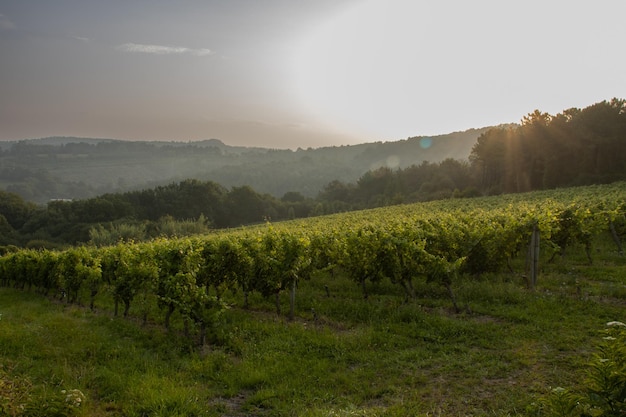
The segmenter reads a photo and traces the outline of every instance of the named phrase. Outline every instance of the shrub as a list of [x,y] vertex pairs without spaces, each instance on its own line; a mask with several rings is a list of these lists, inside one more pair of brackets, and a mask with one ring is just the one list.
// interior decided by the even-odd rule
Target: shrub
[[626,324],[614,321],[607,323],[607,327],[602,333],[602,339],[588,366],[586,373],[585,384],[582,394],[578,394],[560,387],[553,389],[551,393],[544,401],[543,415],[551,417],[617,417],[626,415]]

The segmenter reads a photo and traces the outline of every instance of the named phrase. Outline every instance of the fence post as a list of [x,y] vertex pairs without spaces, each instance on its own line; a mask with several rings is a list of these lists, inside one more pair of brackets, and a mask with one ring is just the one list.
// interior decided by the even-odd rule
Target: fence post
[[294,320],[295,316],[295,307],[296,287],[296,279],[294,279],[292,285],[290,296],[290,311],[289,318],[290,320]]
[[609,218],[609,229],[611,233],[613,239],[618,248],[618,252],[620,256],[624,256],[624,253],[619,236],[615,228],[613,221]]
[[534,223],[529,248],[529,280],[528,282],[530,289],[534,289],[536,285],[539,271],[539,263],[540,241],[540,231],[537,223]]

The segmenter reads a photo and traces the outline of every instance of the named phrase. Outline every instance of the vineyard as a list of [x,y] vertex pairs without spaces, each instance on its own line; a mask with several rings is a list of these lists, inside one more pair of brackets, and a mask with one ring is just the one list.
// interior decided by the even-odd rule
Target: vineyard
[[[116,246],[100,248],[79,247],[61,252],[24,250],[0,258],[1,285],[38,290],[47,294],[59,292],[70,303],[78,302],[80,297],[88,299],[92,310],[99,296],[109,295],[114,299],[116,316],[119,304],[124,306],[123,316],[128,316],[131,306],[147,320],[150,311],[162,310],[162,323],[169,328],[171,314],[177,313],[183,318],[188,332],[192,327],[203,336],[205,328],[226,307],[220,295],[225,291],[240,292],[247,308],[249,293],[254,292],[277,299],[277,313],[281,314],[279,296],[287,290],[293,300],[299,280],[309,280],[318,271],[339,271],[360,286],[366,299],[368,285],[386,279],[400,286],[407,298],[415,297],[413,281],[419,279],[445,286],[449,291],[454,308],[459,310],[450,286],[458,274],[480,275],[489,272],[500,272],[510,267],[512,258],[526,254],[534,228],[540,232],[542,248],[548,259],[564,254],[569,246],[583,245],[591,263],[593,238],[602,233],[611,233],[618,251],[623,252],[618,229],[623,230],[626,223],[626,184],[619,184],[492,198],[454,200],[363,211],[217,233],[194,238],[158,240],[148,243],[121,243]],[[295,307],[292,303],[289,315],[294,319]],[[527,280],[529,271],[519,271]]]
[[[531,291],[542,282],[537,268],[567,255],[571,249],[581,250],[590,265],[597,253],[593,245],[601,235],[612,244],[614,252],[623,256],[622,240],[626,229],[626,183],[496,197],[451,200],[362,211],[216,232],[191,238],[160,239],[147,243],[121,242],[115,246],[99,247],[82,246],[63,251],[20,250],[0,257],[0,286],[36,292],[70,305],[78,305],[159,326],[181,335],[196,347],[217,342],[223,315],[231,309],[266,309],[270,304],[278,317],[315,322],[321,319],[313,301],[298,291],[305,283],[324,289],[318,297],[334,297],[328,282],[349,280],[367,301],[382,284],[394,289],[399,305],[420,298],[424,288],[441,289],[453,314],[470,312],[472,300],[465,295],[461,303],[455,292],[457,280],[478,281],[488,274],[507,274],[520,286]],[[534,237],[539,241],[536,249],[531,244]]]

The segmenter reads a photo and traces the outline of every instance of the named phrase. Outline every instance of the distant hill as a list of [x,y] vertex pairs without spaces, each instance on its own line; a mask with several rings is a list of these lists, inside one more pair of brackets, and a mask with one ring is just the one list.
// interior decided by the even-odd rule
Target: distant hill
[[217,139],[211,139],[194,142],[155,142],[65,137],[52,137],[0,143],[0,189],[17,193],[27,200],[43,204],[51,199],[70,199],[87,198],[106,193],[149,188],[189,178],[214,181],[227,187],[249,185],[258,192],[271,194],[280,197],[291,190],[313,198],[330,181],[354,182],[367,171],[381,167],[404,168],[427,161],[438,162],[447,158],[466,159],[479,136],[491,127],[430,137],[414,137],[399,141],[292,150],[252,147],[230,146]]

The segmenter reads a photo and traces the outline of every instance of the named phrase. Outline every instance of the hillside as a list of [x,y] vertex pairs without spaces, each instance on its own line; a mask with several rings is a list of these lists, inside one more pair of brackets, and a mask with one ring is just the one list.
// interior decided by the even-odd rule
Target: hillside
[[[624,183],[466,200],[455,200],[391,207],[214,233],[191,239],[164,239],[142,244],[121,244],[99,248],[76,247],[63,251],[20,251],[0,257],[0,358],[0,411],[8,415],[109,416],[342,416],[385,417],[414,416],[503,416],[624,415],[623,388],[626,384],[623,324],[626,278],[624,260],[611,230],[625,231]],[[530,226],[542,230],[538,277],[534,285],[525,279],[526,249],[532,232]],[[614,353],[609,361],[593,354],[600,348]],[[611,374],[610,385],[602,385],[604,372]],[[621,395],[607,406],[606,395]],[[433,267],[450,263],[443,271]],[[569,406],[570,414],[558,413]]]
[[308,197],[314,197],[326,185],[332,181],[354,182],[367,171],[381,167],[403,168],[426,161],[438,162],[447,158],[466,159],[479,136],[490,128],[482,128],[426,138],[415,137],[393,142],[378,142],[355,145],[291,150],[229,146],[216,139],[194,142],[147,142],[104,139],[55,137],[0,143],[0,189],[17,193],[28,201],[44,203],[52,199],[69,199],[86,198],[107,193],[148,188],[190,178],[213,181],[227,187],[249,185],[258,192],[280,197],[289,191],[296,191]]

